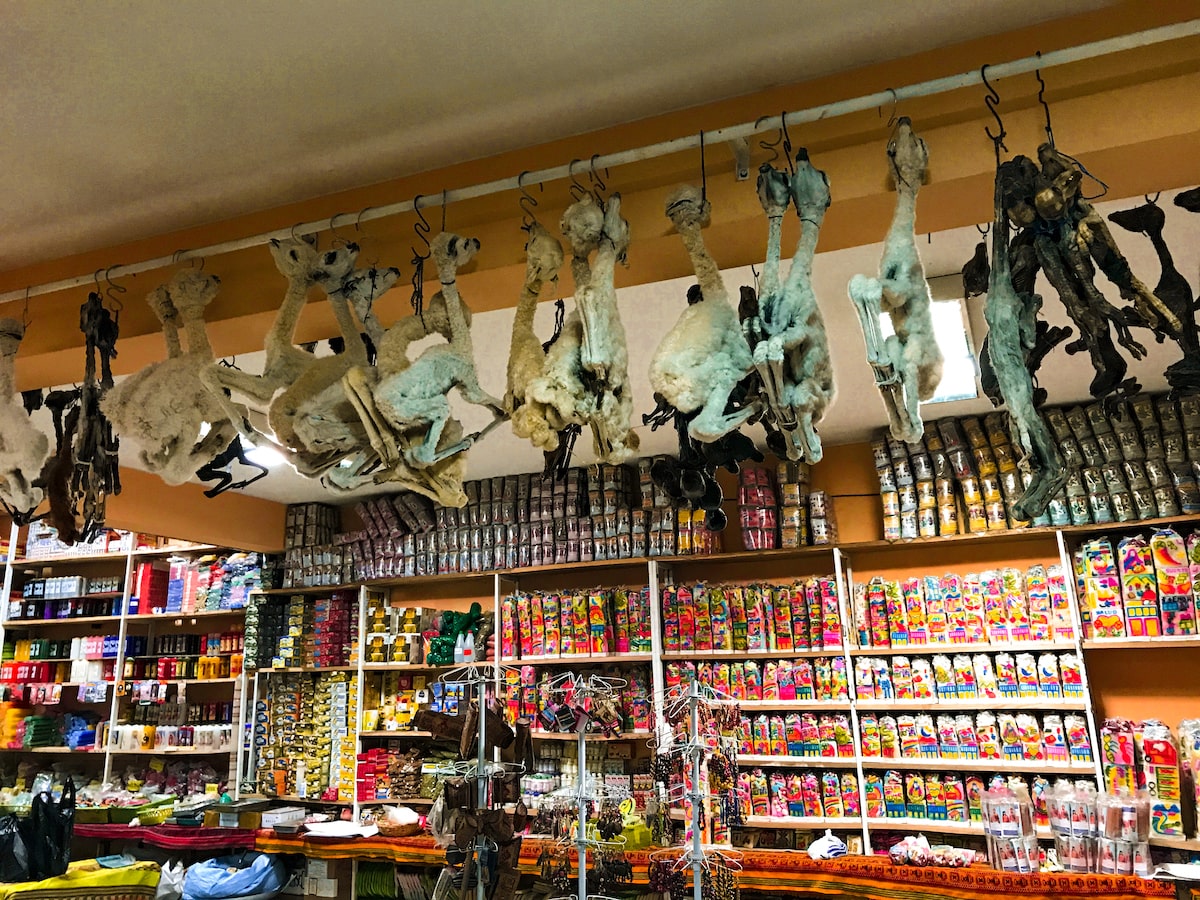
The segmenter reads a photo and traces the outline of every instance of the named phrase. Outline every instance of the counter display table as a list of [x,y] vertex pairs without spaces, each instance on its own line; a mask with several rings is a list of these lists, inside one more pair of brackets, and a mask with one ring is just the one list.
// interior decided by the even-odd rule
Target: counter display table
[[[932,900],[951,897],[960,900],[998,900],[1015,896],[1032,900],[1058,900],[1070,896],[1104,897],[1114,900],[1177,896],[1173,883],[1126,876],[1051,874],[1016,875],[997,871],[982,865],[959,869],[893,866],[886,857],[851,857],[817,862],[801,851],[746,850],[737,882],[742,889],[872,900]],[[277,835],[271,830],[258,831],[257,850],[273,853],[294,853],[322,859],[352,859],[415,865],[438,865],[444,861],[444,851],[435,848],[432,837],[335,839]],[[537,861],[545,842],[527,837],[522,846],[520,869],[528,874],[538,871]],[[634,870],[634,884],[645,884],[650,849],[624,853]]]

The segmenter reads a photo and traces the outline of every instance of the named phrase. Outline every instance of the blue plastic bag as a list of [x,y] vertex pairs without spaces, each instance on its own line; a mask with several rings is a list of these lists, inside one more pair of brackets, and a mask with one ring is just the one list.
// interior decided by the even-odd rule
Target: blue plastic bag
[[183,900],[216,900],[260,894],[270,894],[280,891],[287,881],[288,874],[282,859],[278,856],[255,852],[248,852],[240,855],[220,857],[197,863],[188,868],[184,878],[183,891]]

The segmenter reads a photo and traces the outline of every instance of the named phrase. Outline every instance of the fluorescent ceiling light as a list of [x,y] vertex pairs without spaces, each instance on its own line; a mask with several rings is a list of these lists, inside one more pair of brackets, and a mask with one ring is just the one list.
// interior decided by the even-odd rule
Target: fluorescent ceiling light
[[272,447],[268,446],[255,446],[247,449],[245,455],[247,459],[260,465],[268,467],[273,467],[281,465],[285,463],[286,459],[279,451]]

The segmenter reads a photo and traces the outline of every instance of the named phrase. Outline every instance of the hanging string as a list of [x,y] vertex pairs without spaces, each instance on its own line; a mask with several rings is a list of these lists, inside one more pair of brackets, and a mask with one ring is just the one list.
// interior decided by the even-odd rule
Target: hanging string
[[707,184],[705,154],[705,134],[702,129],[699,134],[699,145],[700,157],[701,179],[702,183],[701,188],[701,192],[702,206],[707,200]]
[[548,353],[549,350],[560,337],[565,323],[565,304],[563,299],[560,297],[555,300],[555,320],[553,332],[550,338],[542,345],[543,353]]

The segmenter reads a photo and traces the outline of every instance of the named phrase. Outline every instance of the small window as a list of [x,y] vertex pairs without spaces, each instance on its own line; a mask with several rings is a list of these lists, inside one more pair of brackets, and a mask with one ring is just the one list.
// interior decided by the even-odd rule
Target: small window
[[[976,361],[964,303],[959,299],[932,301],[931,313],[936,339],[944,357],[944,364],[941,382],[934,395],[927,403],[935,403],[975,399],[979,396]],[[882,332],[885,339],[894,334],[890,315],[881,312],[880,319]]]

